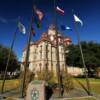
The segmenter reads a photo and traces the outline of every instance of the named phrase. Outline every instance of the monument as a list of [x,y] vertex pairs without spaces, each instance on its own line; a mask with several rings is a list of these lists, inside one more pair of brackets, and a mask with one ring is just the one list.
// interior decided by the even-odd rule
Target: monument
[[41,81],[35,80],[36,81],[31,81],[33,82],[29,83],[26,94],[25,100],[46,100],[45,89],[45,85],[46,85],[45,81]]

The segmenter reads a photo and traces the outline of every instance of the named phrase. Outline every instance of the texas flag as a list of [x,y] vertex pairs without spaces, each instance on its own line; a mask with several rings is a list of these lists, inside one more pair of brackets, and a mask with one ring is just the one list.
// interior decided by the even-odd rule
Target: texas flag
[[39,11],[41,10],[36,9],[36,11],[35,11],[40,21],[41,21],[44,15],[43,12]]
[[56,9],[56,11],[62,14],[63,16],[64,14],[64,10],[61,9],[61,8],[57,6]]

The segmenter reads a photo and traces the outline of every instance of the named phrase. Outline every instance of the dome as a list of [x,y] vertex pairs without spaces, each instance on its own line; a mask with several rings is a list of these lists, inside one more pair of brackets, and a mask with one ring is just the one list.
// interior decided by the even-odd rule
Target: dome
[[56,29],[55,25],[51,24],[49,27],[49,29],[55,30]]

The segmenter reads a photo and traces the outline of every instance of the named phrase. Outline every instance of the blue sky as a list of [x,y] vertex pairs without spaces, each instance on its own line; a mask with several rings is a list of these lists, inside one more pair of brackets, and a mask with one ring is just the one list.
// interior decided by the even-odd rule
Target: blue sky
[[[16,25],[16,20],[19,15],[21,17],[21,21],[25,26],[27,30],[27,31],[26,35],[24,35],[19,32],[17,32],[17,34],[14,46],[14,50],[18,58],[19,59],[20,59],[22,55],[22,51],[27,42],[28,34],[28,28],[30,20],[32,13],[32,5],[34,4],[42,11],[43,11],[45,16],[42,22],[42,27],[41,29],[37,29],[35,26],[35,30],[36,36],[31,38],[33,38],[33,41],[38,39],[41,33],[45,31],[47,31],[47,27],[52,23],[54,23],[54,10],[53,1],[55,0],[0,0],[0,44],[2,44],[5,46],[10,47],[10,46],[12,39],[13,34],[17,26]],[[60,32],[60,25],[64,24],[72,28],[72,31],[63,31],[65,35],[70,37],[73,43],[77,43],[77,39],[74,33],[73,28],[73,22],[72,9],[74,9],[75,14],[82,20],[84,24],[82,28],[79,23],[78,25],[77,23],[78,32],[79,30],[81,40],[84,41],[92,41],[100,43],[100,4],[100,0],[56,0],[56,5],[57,5],[63,9],[64,9],[65,13],[64,16],[57,14],[57,18],[58,28]]]

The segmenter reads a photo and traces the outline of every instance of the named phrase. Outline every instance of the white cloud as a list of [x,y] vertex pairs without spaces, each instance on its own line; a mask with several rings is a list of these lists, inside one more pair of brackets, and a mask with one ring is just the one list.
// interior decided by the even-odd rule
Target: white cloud
[[0,22],[5,23],[5,24],[8,23],[7,19],[6,19],[2,17],[0,17]]

